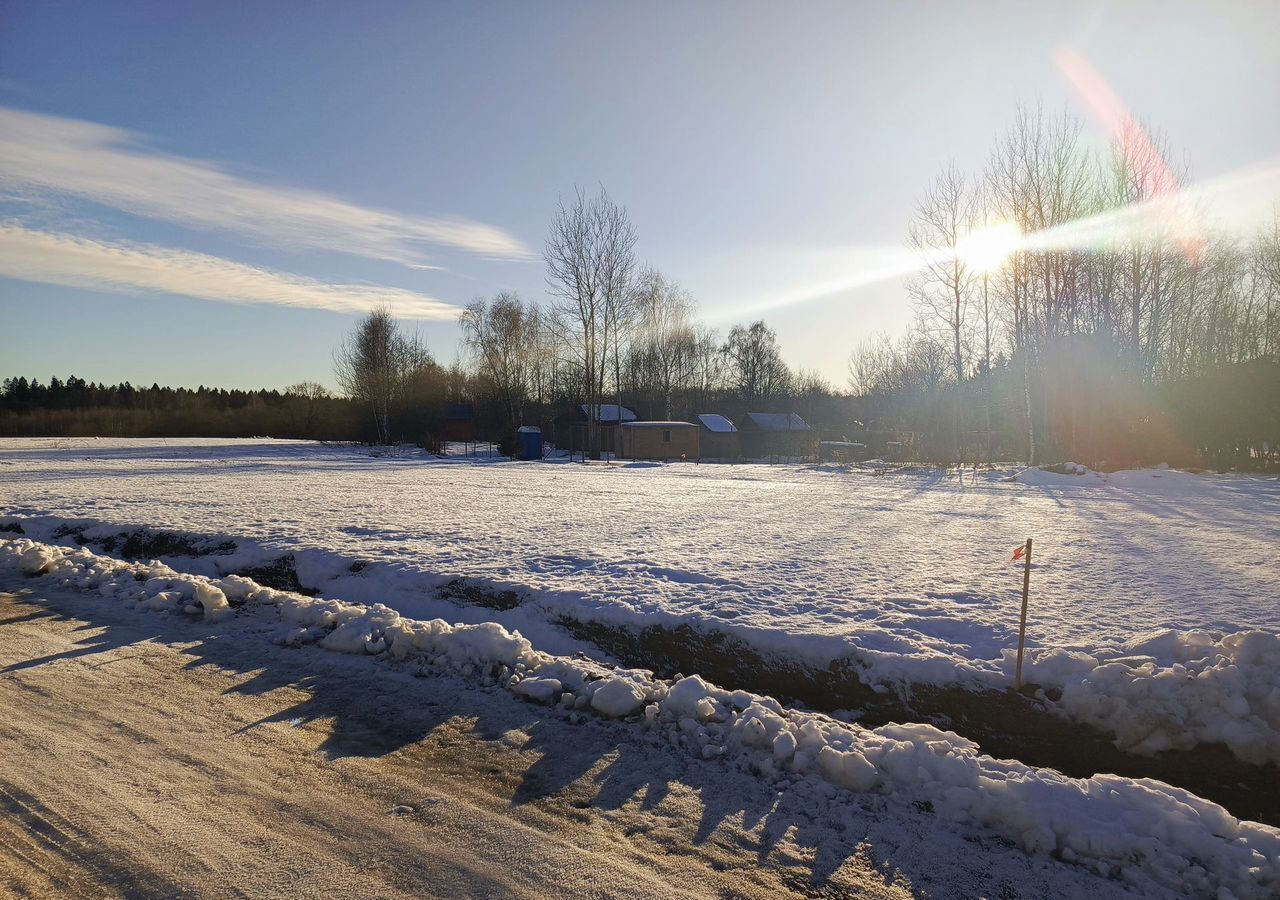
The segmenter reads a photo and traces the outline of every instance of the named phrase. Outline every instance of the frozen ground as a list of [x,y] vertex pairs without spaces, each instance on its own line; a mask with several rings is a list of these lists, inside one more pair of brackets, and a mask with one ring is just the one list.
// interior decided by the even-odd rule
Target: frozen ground
[[1280,629],[1280,479],[1140,471],[1101,477],[1050,476],[1033,485],[980,478],[977,485],[929,472],[875,476],[803,467],[683,465],[625,468],[554,464],[427,462],[416,456],[374,458],[359,450],[278,441],[2,441],[0,445],[0,512],[46,514],[254,538],[276,548],[319,550],[441,574],[486,578],[534,590],[551,601],[626,623],[657,614],[701,617],[773,637],[821,634],[838,640],[808,643],[818,657],[850,640],[867,648],[983,660],[996,659],[1015,639],[1020,570],[1010,562],[1011,549],[1029,535],[1036,541],[1029,639],[1033,646],[1115,644],[1152,629]]
[[[832,468],[692,465],[614,467],[456,460],[437,462],[413,452],[374,456],[361,449],[279,441],[0,441],[0,514],[70,518],[254,538],[261,553],[297,552],[300,574],[328,595],[389,605],[409,615],[472,621],[492,618],[523,631],[540,649],[569,653],[576,645],[547,622],[560,612],[626,626],[691,621],[738,633],[765,648],[819,663],[852,652],[880,678],[1006,681],[1016,636],[1020,568],[1010,562],[1011,549],[1028,535],[1036,540],[1029,629],[1032,679],[1068,688],[1064,701],[1079,718],[1129,733],[1126,744],[1151,751],[1196,740],[1232,740],[1240,755],[1260,761],[1280,757],[1280,673],[1272,662],[1280,629],[1280,479],[1151,470],[1079,477],[1029,472],[1022,479],[905,471],[878,476]],[[480,579],[527,591],[537,602],[508,612],[449,609],[425,589],[452,575]],[[353,560],[381,563],[352,576]],[[1133,711],[1157,711],[1162,728]]]
[[[391,611],[264,589],[235,576],[215,580],[20,539],[0,541],[0,690],[10,727],[0,739],[0,794],[12,816],[0,831],[0,877],[18,892],[41,894],[181,892],[374,896],[405,892],[444,896],[542,893],[550,883],[575,896],[817,893],[823,896],[1109,896],[1130,888],[1143,896],[1269,897],[1280,885],[1280,833],[1160,782],[1105,776],[1077,779],[983,756],[966,739],[921,724],[868,730],[688,677],[673,682],[543,653],[493,623],[467,627],[405,619]],[[517,696],[550,709],[521,715]]]

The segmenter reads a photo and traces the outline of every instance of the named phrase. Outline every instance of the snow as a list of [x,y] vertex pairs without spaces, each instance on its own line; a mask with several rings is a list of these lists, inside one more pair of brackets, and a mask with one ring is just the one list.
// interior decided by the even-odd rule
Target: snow
[[[830,467],[681,465],[641,468],[547,464],[442,462],[419,452],[373,458],[366,449],[299,442],[191,440],[0,441],[0,513],[13,513],[30,536],[49,543],[58,525],[84,520],[106,535],[138,524],[237,540],[235,554],[164,560],[180,570],[222,578],[223,593],[235,601],[226,574],[293,553],[302,584],[344,600],[385,607],[403,616],[477,624],[492,620],[556,656],[587,649],[553,623],[563,614],[625,627],[687,624],[726,631],[768,652],[820,666],[849,656],[872,684],[916,682],[1004,686],[1012,681],[1022,569],[1008,557],[1027,535],[1035,537],[1026,678],[1063,694],[1054,705],[1066,714],[1114,732],[1122,746],[1143,752],[1221,740],[1247,761],[1280,760],[1275,644],[1280,628],[1280,479],[1192,474],[1166,469],[1064,476],[1031,468],[1007,482],[1008,472],[902,470],[879,477]],[[457,576],[523,597],[513,610],[461,607],[436,597],[436,589]]]
[[18,560],[19,570],[24,574],[33,576],[42,574],[48,570],[56,559],[55,555],[50,549],[39,546],[31,546],[23,550]]
[[1031,662],[1028,678],[1063,689],[1058,706],[1074,718],[1114,733],[1120,745],[1141,753],[1154,753],[1171,748],[1186,749],[1200,742],[1223,742],[1240,758],[1253,763],[1280,762],[1280,635],[1263,631],[1240,631],[1216,638],[1206,631],[1177,632],[1165,629],[1133,639],[1117,649],[1091,655],[1079,652],[1047,651]]
[[72,874],[78,895],[206,896],[211,890],[256,897],[537,896],[548,894],[642,898],[855,896],[872,900],[1022,896],[1088,900],[1174,896],[1147,880],[1142,891],[1055,859],[1031,856],[990,833],[957,830],[927,811],[880,794],[851,795],[820,779],[796,778],[783,790],[723,757],[711,762],[672,745],[655,729],[523,701],[498,687],[374,656],[272,646],[268,610],[243,609],[212,633],[182,616],[140,615],[118,602],[0,571],[0,696],[7,726],[0,733],[7,792],[22,808],[0,819],[0,844],[10,849],[4,884],[19,896],[65,895]]
[[[823,781],[853,794],[882,794],[901,804],[928,804],[939,819],[961,829],[987,829],[1035,856],[1054,856],[1105,876],[1190,894],[1264,898],[1280,892],[1280,830],[1234,818],[1220,806],[1159,782],[1101,774],[1084,780],[982,755],[972,741],[925,724],[897,724],[869,730],[818,714],[784,708],[773,698],[722,689],[695,675],[670,683],[638,670],[610,673],[595,662],[540,653],[524,638],[493,623],[470,625],[410,619],[383,605],[366,606],[255,587],[245,579],[217,579],[179,573],[158,562],[126,563],[81,549],[43,545],[21,538],[0,540],[0,572],[19,574],[33,549],[46,553],[45,574],[25,576],[116,602],[145,614],[173,610],[173,597],[244,596],[234,616],[224,610],[206,627],[221,628],[234,639],[239,620],[256,616],[277,623],[277,640],[286,645],[316,644],[325,650],[420,663],[425,668],[492,680],[535,702],[593,709],[611,717],[646,708],[633,724],[701,759],[719,759],[771,781],[784,793],[800,782]],[[1269,642],[1254,638],[1235,648],[1237,661],[1274,652]],[[1146,649],[1175,652],[1186,645],[1159,636],[1146,641]]]
[[621,718],[635,713],[642,705],[647,696],[643,687],[631,680],[614,676],[606,681],[591,694],[591,707],[606,716]]
[[737,427],[726,417],[718,414],[700,414],[697,417],[701,424],[711,432],[716,433],[734,433],[738,431]]
[[[601,404],[596,407],[597,412],[595,418],[597,422],[612,423],[618,422],[620,417],[624,423],[637,420],[637,415],[632,409],[616,404]],[[585,415],[589,414],[590,404],[580,404],[580,410]]]

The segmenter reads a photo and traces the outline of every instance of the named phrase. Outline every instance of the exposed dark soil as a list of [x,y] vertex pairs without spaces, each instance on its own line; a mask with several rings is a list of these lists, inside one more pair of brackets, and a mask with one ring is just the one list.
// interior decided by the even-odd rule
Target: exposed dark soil
[[55,538],[70,537],[81,545],[89,545],[130,560],[183,556],[194,557],[212,555],[228,555],[235,552],[237,545],[232,539],[218,542],[165,531],[154,531],[142,528],[98,538],[85,537],[86,527],[64,525],[52,532]]
[[438,592],[442,598],[471,605],[502,611],[512,609],[520,605],[524,598],[514,590],[495,591],[461,579],[454,579],[442,587]]
[[314,596],[319,593],[316,589],[303,586],[298,579],[295,556],[291,554],[287,554],[261,566],[238,569],[234,574],[250,579],[264,586],[278,590],[295,592],[308,596]]

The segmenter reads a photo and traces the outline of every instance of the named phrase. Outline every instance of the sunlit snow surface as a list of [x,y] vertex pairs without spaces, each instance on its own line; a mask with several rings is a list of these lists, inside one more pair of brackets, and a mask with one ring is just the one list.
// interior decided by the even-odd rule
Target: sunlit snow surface
[[721,465],[615,466],[434,460],[419,453],[376,457],[367,449],[281,441],[0,439],[0,514],[62,516],[252,538],[271,548],[329,552],[347,559],[386,561],[398,569],[486,579],[530,590],[551,607],[627,625],[687,617],[738,629],[766,647],[826,659],[845,645],[945,659],[996,660],[1015,643],[1022,568],[1009,560],[1014,546],[1030,535],[1035,541],[1028,643],[1032,646],[1109,647],[1156,628],[1280,631],[1280,479],[1153,470],[1079,476],[1036,475],[1030,483],[1003,481],[1012,471],[978,476],[906,471],[881,475],[812,466]]

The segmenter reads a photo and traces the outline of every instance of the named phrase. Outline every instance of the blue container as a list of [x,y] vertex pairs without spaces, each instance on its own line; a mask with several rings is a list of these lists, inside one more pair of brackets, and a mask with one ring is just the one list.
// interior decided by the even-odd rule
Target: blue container
[[543,456],[543,437],[540,427],[534,426],[521,426],[518,430],[518,460],[541,460]]

